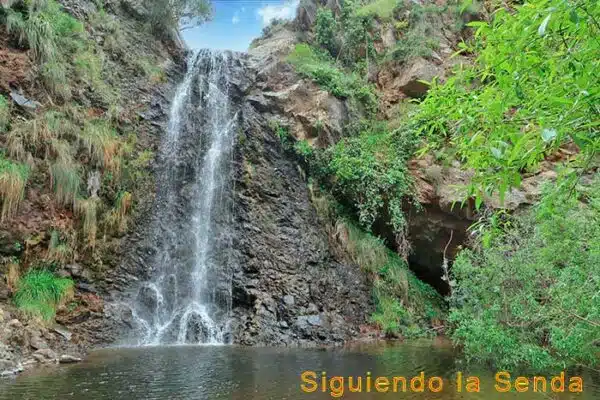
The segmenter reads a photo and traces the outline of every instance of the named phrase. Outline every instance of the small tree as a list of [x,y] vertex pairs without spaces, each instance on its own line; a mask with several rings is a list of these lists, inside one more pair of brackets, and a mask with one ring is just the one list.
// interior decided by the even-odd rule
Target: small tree
[[211,18],[213,13],[213,8],[210,0],[144,0],[144,3],[148,10],[152,25],[161,33],[166,33],[173,29],[188,29],[200,25]]

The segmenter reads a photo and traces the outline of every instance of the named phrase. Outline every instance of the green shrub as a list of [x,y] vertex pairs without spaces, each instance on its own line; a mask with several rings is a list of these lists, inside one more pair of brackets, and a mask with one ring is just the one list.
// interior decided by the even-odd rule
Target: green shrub
[[73,280],[66,278],[59,278],[49,271],[33,269],[28,271],[25,275],[20,278],[17,284],[17,290],[14,296],[15,305],[23,312],[33,317],[40,317],[48,321],[53,319],[55,315],[57,307],[72,298],[73,294]]
[[334,60],[327,54],[306,44],[298,44],[289,56],[287,60],[293,65],[300,74],[312,79],[320,86],[335,96],[341,98],[355,97],[358,101],[366,107],[367,111],[374,113],[377,107],[377,98],[375,94],[375,90],[372,85],[364,83],[356,74],[350,73],[346,73],[341,69],[336,66]]
[[311,158],[313,154],[313,150],[307,140],[298,140],[294,145],[294,149],[297,154],[305,159],[309,159]]
[[452,336],[456,342],[464,348],[464,353],[468,361],[490,364],[502,369],[521,368],[543,371],[553,367],[559,369],[578,364],[598,367],[600,358],[597,343],[600,333],[600,188],[598,181],[591,187],[583,188],[577,196],[570,196],[574,186],[574,179],[569,179],[547,193],[540,204],[530,211],[516,218],[509,224],[487,228],[487,234],[493,227],[492,235],[482,235],[476,250],[462,250],[451,269],[457,285],[453,291],[450,320],[454,325]]
[[411,194],[412,180],[406,164],[412,153],[412,145],[407,141],[408,137],[400,131],[388,132],[383,126],[377,126],[368,130],[364,130],[357,136],[343,139],[333,146],[325,150],[321,163],[321,179],[331,182],[331,187],[334,194],[340,198],[344,199],[356,209],[360,223],[365,229],[369,229],[376,219],[384,215],[388,215],[391,226],[396,234],[402,236],[406,225],[403,209],[403,200]]
[[336,26],[336,21],[331,10],[327,8],[318,8],[315,25],[316,39],[317,44],[328,51],[331,55],[335,55],[337,53],[336,34],[337,27]]
[[466,167],[476,171],[468,192],[478,198],[478,204],[486,196],[498,191],[501,200],[510,188],[520,185],[522,173],[535,171],[540,162],[567,142],[574,142],[582,152],[574,161],[585,161],[595,155],[600,147],[599,121],[600,87],[597,83],[600,78],[600,42],[596,39],[600,34],[600,3],[581,0],[566,2],[559,0],[545,0],[525,3],[513,12],[501,8],[495,12],[492,23],[474,22],[469,25],[477,29],[472,43],[460,45],[462,51],[478,54],[475,64],[460,69],[443,85],[434,82],[415,119],[418,134],[426,138],[429,147],[437,148],[448,145],[455,147]]

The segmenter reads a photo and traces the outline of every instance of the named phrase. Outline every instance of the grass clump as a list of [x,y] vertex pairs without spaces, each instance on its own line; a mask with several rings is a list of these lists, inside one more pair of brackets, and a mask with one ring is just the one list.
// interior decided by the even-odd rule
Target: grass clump
[[80,169],[79,165],[71,162],[61,161],[53,163],[50,167],[50,172],[52,187],[55,192],[57,200],[64,205],[70,205],[74,206],[81,184]]
[[376,0],[360,7],[356,11],[357,16],[366,17],[372,16],[382,20],[387,20],[391,19],[394,15],[395,10],[402,1],[400,0]]
[[2,208],[0,216],[0,221],[4,221],[5,219],[14,215],[17,211],[24,197],[24,191],[29,175],[29,170],[28,166],[11,161],[7,159],[0,152],[0,195],[2,199]]
[[17,281],[17,290],[14,296],[14,302],[18,309],[30,316],[35,317],[40,317],[44,320],[49,321],[53,319],[56,313],[57,308],[73,297],[73,290],[74,284],[72,280],[67,278],[59,278],[49,271],[43,270],[31,269]]
[[69,245],[67,240],[63,240],[59,231],[55,230],[52,230],[48,246],[47,255],[47,259],[58,263],[65,264],[73,258],[73,250]]
[[98,208],[100,201],[100,199],[96,197],[92,197],[88,199],[77,199],[75,203],[75,210],[76,214],[83,218],[83,232],[90,247],[94,247],[96,242],[97,230],[97,222]]
[[300,74],[312,79],[320,86],[335,96],[341,98],[354,98],[360,103],[372,114],[376,111],[378,102],[374,87],[369,84],[364,82],[357,74],[344,72],[342,69],[335,65],[335,61],[326,53],[303,43],[297,45],[287,59],[296,69]]
[[337,222],[336,230],[339,237],[347,234],[346,248],[353,261],[367,271],[374,274],[374,297],[376,305],[376,309],[372,316],[372,320],[387,334],[402,334],[406,336],[418,336],[426,333],[427,329],[440,322],[444,315],[444,302],[440,295],[430,286],[419,280],[410,270],[406,262],[397,254],[389,249],[381,239],[363,231],[345,219]]
[[45,87],[54,95],[64,100],[69,99],[71,94],[68,79],[68,64],[70,56],[77,53],[81,48],[86,39],[86,35],[82,24],[69,14],[63,11],[62,6],[54,0],[47,0],[43,1],[18,1],[9,9],[2,12],[9,34],[15,36],[22,45],[28,46],[31,51],[33,58],[40,66],[40,75]]
[[120,169],[120,155],[119,157],[121,143],[116,131],[107,121],[99,119],[88,121],[85,125],[80,137],[80,141],[83,147],[88,153],[94,162],[98,165],[106,168],[114,173],[118,173]]
[[0,95],[0,133],[5,133],[8,129],[9,124],[10,120],[10,109],[9,104],[7,100],[4,96]]
[[600,187],[598,178],[592,186],[575,189],[575,178],[566,180],[547,191],[542,201],[532,210],[501,224],[491,224],[483,231],[474,250],[463,250],[456,259],[452,271],[457,283],[453,292],[450,319],[454,326],[452,335],[455,341],[464,348],[464,353],[468,361],[490,364],[503,369],[526,368],[538,371],[563,368],[579,364],[594,367],[599,367],[600,309]]
[[125,232],[127,228],[128,216],[129,213],[133,204],[133,197],[131,193],[126,191],[122,191],[118,193],[113,209],[107,214],[106,221],[108,226],[114,229],[118,232],[121,233]]

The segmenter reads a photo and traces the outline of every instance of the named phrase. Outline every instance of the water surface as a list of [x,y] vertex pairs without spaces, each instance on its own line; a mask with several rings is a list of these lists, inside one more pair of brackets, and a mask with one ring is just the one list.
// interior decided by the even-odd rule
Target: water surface
[[451,347],[434,345],[430,342],[415,342],[389,346],[366,346],[341,349],[306,349],[250,348],[231,346],[184,346],[107,349],[94,352],[83,363],[27,373],[16,378],[0,380],[0,399],[129,399],[238,399],[242,400],[267,399],[332,399],[329,392],[304,393],[301,389],[300,373],[309,370],[321,375],[324,370],[328,376],[361,376],[366,380],[366,373],[371,372],[372,377],[414,376],[424,370],[426,378],[437,375],[444,379],[444,387],[441,393],[432,393],[427,390],[422,393],[348,393],[347,388],[342,398],[357,399],[424,399],[428,400],[471,399],[485,400],[492,399],[600,399],[600,374],[590,371],[576,371],[584,380],[584,392],[580,394],[555,394],[548,389],[548,393],[497,393],[494,388],[494,371],[462,371],[481,378],[481,393],[458,393],[454,384],[456,372],[463,369],[457,362]]

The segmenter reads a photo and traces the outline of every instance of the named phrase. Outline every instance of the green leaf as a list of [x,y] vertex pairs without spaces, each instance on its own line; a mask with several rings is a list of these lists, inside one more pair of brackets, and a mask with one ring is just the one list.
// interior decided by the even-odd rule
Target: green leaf
[[487,27],[488,25],[488,23],[484,21],[474,21],[467,23],[466,26],[471,27]]
[[570,21],[576,24],[579,22],[579,17],[575,9],[572,9],[570,13]]
[[546,29],[552,15],[551,12],[543,21],[538,30],[538,35],[543,36],[545,35]]

